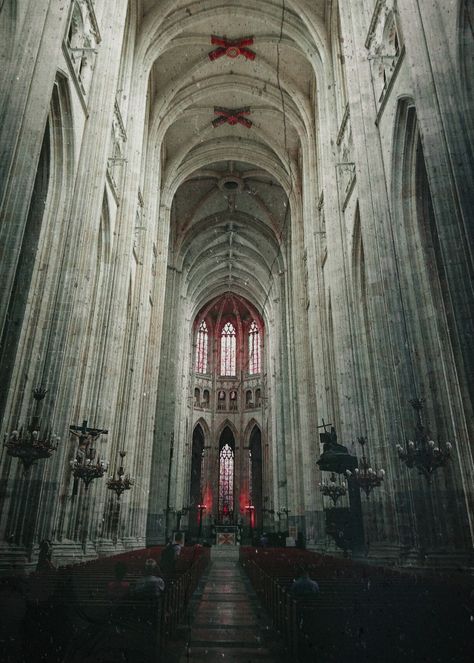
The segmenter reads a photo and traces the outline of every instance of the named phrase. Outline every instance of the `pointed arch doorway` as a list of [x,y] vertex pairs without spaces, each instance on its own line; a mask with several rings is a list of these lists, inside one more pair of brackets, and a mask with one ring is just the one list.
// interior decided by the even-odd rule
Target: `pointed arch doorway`
[[260,427],[256,423],[252,429],[249,440],[249,479],[248,483],[249,487],[249,505],[253,505],[253,516],[252,529],[260,529],[263,524],[263,515],[262,511],[263,503],[263,483],[262,460],[262,439]]
[[203,500],[203,471],[205,435],[202,426],[198,423],[195,427],[193,433],[191,467],[190,490],[190,512],[189,523],[192,536],[197,535],[199,530],[199,521],[200,517],[199,506]]

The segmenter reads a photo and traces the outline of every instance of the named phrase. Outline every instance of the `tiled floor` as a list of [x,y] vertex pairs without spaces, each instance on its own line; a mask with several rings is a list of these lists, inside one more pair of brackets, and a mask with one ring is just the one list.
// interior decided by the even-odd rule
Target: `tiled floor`
[[196,663],[202,661],[212,663],[216,661],[246,663],[280,663],[286,659],[281,654],[283,649],[280,639],[273,629],[266,614],[259,604],[256,596],[238,562],[229,560],[217,560],[212,562],[208,572],[193,598],[191,609],[191,621],[185,651],[179,659],[180,663]]

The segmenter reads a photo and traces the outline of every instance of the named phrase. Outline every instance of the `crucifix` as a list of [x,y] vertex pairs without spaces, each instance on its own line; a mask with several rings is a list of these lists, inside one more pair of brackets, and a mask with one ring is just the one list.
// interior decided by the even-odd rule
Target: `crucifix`
[[182,507],[181,509],[176,512],[177,522],[176,526],[176,530],[178,531],[180,530],[181,520],[183,516],[187,514],[190,509],[190,507]]
[[89,447],[91,443],[95,441],[101,434],[107,435],[109,431],[105,429],[91,428],[87,426],[88,422],[84,419],[82,426],[76,425],[70,425],[69,429],[71,434],[78,438],[78,448],[76,454],[76,461],[81,462],[86,458],[86,453],[89,460],[92,460],[94,456],[94,449]]
[[87,420],[83,420],[82,426],[74,425],[70,425],[69,429],[70,429],[71,434],[79,438],[80,441],[89,438],[91,442],[102,434],[108,434],[108,430],[104,429],[90,428],[86,425],[88,424]]
[[322,425],[321,425],[317,427],[318,429],[323,428],[325,433],[326,431],[327,433],[327,428],[328,426],[332,426],[334,424],[326,424],[323,418],[322,419]]
[[107,468],[107,464],[99,459],[95,465],[92,464],[96,453],[91,444],[102,434],[108,434],[108,430],[88,427],[87,420],[83,420],[82,426],[71,424],[69,428],[70,434],[78,439],[78,446],[76,452],[75,460],[71,462],[74,477],[73,496],[77,494],[79,478],[82,478],[87,489],[92,480],[98,477],[101,477]]

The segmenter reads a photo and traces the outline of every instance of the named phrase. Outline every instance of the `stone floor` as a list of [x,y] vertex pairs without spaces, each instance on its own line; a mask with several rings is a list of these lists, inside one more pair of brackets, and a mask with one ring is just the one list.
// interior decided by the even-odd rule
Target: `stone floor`
[[248,580],[237,561],[231,558],[219,557],[213,559],[194,596],[190,608],[190,622],[187,629],[185,649],[177,660],[181,663],[225,661],[243,663],[281,663],[286,660],[283,651],[283,645],[278,635],[273,629],[267,615],[261,606]]

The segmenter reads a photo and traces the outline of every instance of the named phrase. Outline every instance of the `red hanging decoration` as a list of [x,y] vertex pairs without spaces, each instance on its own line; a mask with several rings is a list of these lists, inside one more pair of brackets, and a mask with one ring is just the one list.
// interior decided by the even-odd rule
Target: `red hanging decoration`
[[256,56],[255,52],[246,47],[253,44],[253,37],[249,37],[232,40],[229,40],[224,37],[213,35],[211,37],[211,44],[219,46],[219,47],[209,53],[209,59],[213,61],[225,55],[230,58],[234,59],[241,55],[250,60],[254,60]]
[[239,123],[248,128],[252,127],[252,122],[244,116],[250,115],[251,112],[249,107],[245,107],[237,109],[231,109],[220,107],[215,107],[214,112],[218,117],[211,122],[214,128],[223,124],[227,123],[233,127]]

